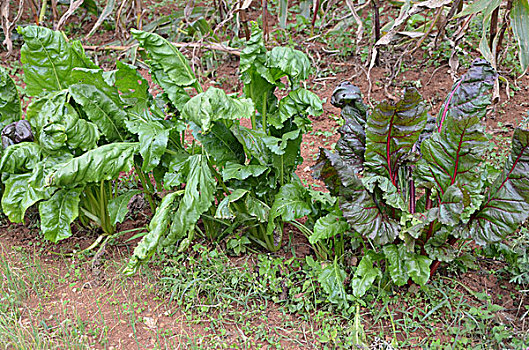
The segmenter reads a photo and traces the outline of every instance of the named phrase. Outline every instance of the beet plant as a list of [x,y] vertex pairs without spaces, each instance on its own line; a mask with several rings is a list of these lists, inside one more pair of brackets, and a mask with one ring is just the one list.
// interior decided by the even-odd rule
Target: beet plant
[[425,101],[415,89],[408,89],[397,103],[380,103],[371,111],[363,104],[360,90],[349,83],[343,83],[335,91],[332,101],[334,105],[341,108],[345,123],[339,130],[341,135],[336,154],[322,148],[316,174],[325,182],[331,193],[339,197],[339,205],[350,227],[366,241],[364,254],[352,279],[353,294],[360,297],[382,273],[382,266],[395,284],[401,286],[411,281],[423,286],[442,262],[450,262],[458,257],[460,243],[471,240],[480,245],[501,240],[514,232],[529,214],[529,131],[519,128],[514,131],[511,153],[502,172],[484,162],[491,139],[485,132],[482,120],[490,103],[489,91],[497,75],[488,62],[477,59],[463,77],[455,83],[436,119],[428,115]]

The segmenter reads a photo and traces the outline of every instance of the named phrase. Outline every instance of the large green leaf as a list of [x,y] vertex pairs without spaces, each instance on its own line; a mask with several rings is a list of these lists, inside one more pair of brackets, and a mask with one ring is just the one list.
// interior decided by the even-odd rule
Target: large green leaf
[[175,46],[157,34],[133,29],[131,31],[133,36],[148,53],[152,60],[156,62],[175,85],[182,87],[192,86],[197,81],[194,74],[186,59]]
[[24,38],[24,44],[21,50],[21,59],[24,69],[24,80],[26,84],[26,93],[31,96],[36,96],[45,92],[51,92],[65,89],[71,84],[72,80],[71,72],[75,67],[88,68],[94,68],[96,67],[85,55],[80,45],[73,46],[66,39],[63,33],[54,31],[43,27],[33,26],[27,26],[25,27],[19,27],[18,31]]
[[391,278],[394,283],[398,286],[402,286],[408,282],[409,278],[405,265],[405,258],[407,253],[405,245],[401,244],[399,245],[392,244],[383,246],[383,251],[385,256],[388,263],[387,268],[389,272]]
[[55,171],[48,175],[46,182],[55,186],[77,186],[94,182],[99,182],[105,180],[117,179],[120,173],[129,171],[132,167],[133,163],[133,158],[138,149],[138,143],[115,143],[105,145],[89,151],[78,157],[74,158]]
[[69,91],[75,101],[84,107],[83,110],[91,121],[95,124],[107,139],[109,141],[124,141],[127,135],[125,123],[128,119],[127,114],[123,108],[123,103],[116,88],[109,85],[105,82],[101,71],[97,70],[88,70],[75,70],[72,74],[77,83],[69,87]]
[[311,207],[306,195],[307,191],[299,181],[291,183],[282,186],[276,196],[270,211],[270,215],[267,230],[267,234],[272,234],[274,229],[274,220],[279,217],[286,222],[298,219],[311,213]]
[[257,177],[261,175],[270,168],[262,165],[245,165],[234,163],[228,162],[222,171],[223,181],[227,181],[232,179],[243,180],[247,179],[249,177]]
[[511,20],[511,26],[518,43],[518,52],[522,69],[525,72],[529,66],[529,4],[528,0],[513,0],[510,14]]
[[180,52],[176,47],[159,35],[132,29],[132,35],[148,53],[151,59],[149,63],[155,79],[164,90],[169,100],[176,108],[180,110],[189,97],[184,88],[196,85],[198,84],[197,80],[185,57]]
[[218,120],[238,120],[242,118],[249,118],[255,113],[255,109],[251,99],[238,99],[227,96],[224,90],[213,87],[210,87],[207,91],[199,94],[190,99],[185,105],[182,111],[182,118],[193,122],[201,127],[205,134],[210,130],[212,123]]
[[8,124],[16,121],[21,119],[22,112],[21,107],[20,100],[17,88],[14,82],[4,68],[0,66],[0,129],[2,129]]
[[366,129],[366,141],[367,145],[365,155],[365,167],[369,172],[389,178],[393,185],[397,187],[398,177],[398,169],[417,141],[421,132],[425,128],[427,114],[424,101],[418,92],[414,89],[408,89],[402,99],[395,105],[388,103],[382,103],[378,105],[368,119]]
[[374,267],[372,259],[369,255],[365,255],[360,262],[356,269],[355,273],[351,282],[351,286],[353,291],[353,295],[357,297],[362,297],[372,285],[374,281],[381,273],[379,268]]
[[24,173],[35,168],[36,164],[41,160],[42,153],[41,148],[38,144],[31,142],[22,142],[22,143],[11,145],[3,152],[0,162],[0,172],[4,172],[12,174],[17,173]]
[[172,217],[172,223],[170,233],[164,241],[162,245],[167,246],[173,244],[179,239],[183,238],[194,226],[197,222],[202,214],[210,208],[214,200],[214,193],[216,189],[216,183],[213,175],[208,163],[207,157],[203,155],[193,155],[183,161],[183,165],[177,169],[182,172],[186,183],[183,196],[179,204],[178,210]]
[[309,238],[309,242],[313,244],[317,242],[337,236],[344,233],[349,229],[349,225],[340,217],[332,213],[330,213],[322,217],[317,220],[314,226],[313,233]]
[[160,122],[145,120],[137,118],[135,120],[127,121],[126,125],[129,131],[138,135],[140,146],[140,153],[143,158],[142,171],[147,172],[152,171],[160,162],[162,156],[166,151],[170,130],[165,128]]
[[230,208],[230,204],[238,201],[246,195],[250,191],[243,189],[236,189],[231,193],[226,196],[218,205],[216,210],[215,217],[221,219],[234,219],[237,213]]
[[44,165],[40,163],[33,169],[33,173],[29,173],[17,175],[12,175],[4,182],[5,186],[4,192],[2,198],[2,208],[4,212],[8,217],[11,222],[19,223],[23,222],[26,210],[38,201],[48,199],[54,192],[55,188],[45,186],[44,177]]
[[270,116],[268,120],[270,124],[279,129],[282,128],[285,121],[294,118],[294,120],[299,127],[304,127],[312,122],[306,118],[309,116],[320,116],[323,112],[322,102],[317,95],[305,89],[301,88],[290,92],[289,94],[280,100],[278,112],[275,116]]
[[485,200],[479,211],[473,214],[470,221],[467,225],[471,237],[479,244],[489,243],[499,241],[506,236],[512,233],[529,217],[529,130],[516,129],[513,136],[511,153],[505,165],[503,172],[492,185],[485,195]]
[[348,305],[347,293],[346,293],[344,284],[347,274],[338,264],[336,259],[332,264],[327,265],[326,267],[322,269],[318,276],[318,282],[322,285],[323,289],[327,295],[328,300],[333,303],[347,307]]
[[306,54],[300,51],[287,47],[276,46],[266,54],[266,66],[272,68],[278,69],[279,70],[288,76],[295,89],[300,81],[307,79],[311,71],[311,64]]
[[124,221],[125,217],[129,210],[128,205],[132,197],[141,193],[141,190],[131,190],[109,201],[108,206],[108,211],[109,215],[112,225],[115,225]]
[[408,274],[414,282],[420,285],[425,285],[428,280],[430,276],[430,265],[432,261],[431,259],[425,256],[413,253],[408,253],[405,260],[405,264]]
[[268,147],[264,140],[269,136],[261,130],[257,130],[248,128],[240,125],[235,125],[231,127],[231,130],[238,141],[242,144],[247,155],[251,156],[257,160],[261,165],[268,165],[271,156],[271,152]]
[[140,264],[149,260],[156,251],[161,241],[168,231],[171,220],[171,216],[175,205],[174,203],[181,193],[177,192],[173,192],[166,195],[157,209],[149,225],[149,233],[143,237],[134,250],[133,256],[130,259],[124,271],[124,275],[131,275],[136,272]]
[[72,235],[70,225],[78,217],[81,189],[61,189],[54,194],[49,200],[39,203],[39,211],[41,222],[41,229],[44,235],[45,239],[49,240],[55,243]]
[[67,143],[70,148],[75,149],[79,149],[85,151],[96,148],[98,141],[100,137],[100,133],[98,127],[94,123],[87,121],[83,119],[78,119],[78,121],[70,128],[66,130],[67,139]]
[[219,121],[213,123],[208,133],[196,132],[193,133],[194,137],[200,142],[215,164],[220,167],[224,165],[228,162],[237,163],[243,163],[246,159],[243,146],[237,139],[229,128],[226,127],[223,122]]

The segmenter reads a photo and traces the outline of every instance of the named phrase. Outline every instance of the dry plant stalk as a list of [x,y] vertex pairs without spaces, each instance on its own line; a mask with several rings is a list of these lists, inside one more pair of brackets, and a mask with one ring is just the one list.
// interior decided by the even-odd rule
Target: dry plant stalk
[[19,6],[17,14],[12,22],[9,20],[10,8],[10,0],[1,0],[0,7],[1,23],[5,38],[3,43],[7,48],[7,58],[11,55],[13,51],[13,47],[11,39],[11,32],[14,28],[19,20],[23,12],[24,6],[24,0],[19,0]]

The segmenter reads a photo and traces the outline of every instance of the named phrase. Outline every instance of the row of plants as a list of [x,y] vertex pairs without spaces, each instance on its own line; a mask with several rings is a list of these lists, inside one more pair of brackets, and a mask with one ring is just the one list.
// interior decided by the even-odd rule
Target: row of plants
[[[33,25],[18,29],[25,42],[21,52],[26,94],[32,98],[24,116],[21,103],[14,81],[2,69],[0,114],[2,125],[2,209],[11,222],[22,223],[29,207],[38,207],[43,237],[55,243],[71,236],[74,221],[85,226],[96,225],[104,232],[96,242],[116,236],[116,224],[125,220],[131,198],[142,193],[154,213],[124,272],[131,275],[158,251],[181,252],[191,247],[197,235],[214,242],[230,240],[236,246],[251,242],[273,253],[281,248],[287,221],[306,236],[315,254],[306,261],[316,275],[330,301],[347,307],[352,299],[361,298],[375,281],[391,281],[399,287],[411,281],[423,286],[441,263],[460,258],[462,244],[471,240],[479,244],[495,242],[514,232],[528,216],[529,131],[517,128],[513,137],[511,154],[502,171],[484,162],[483,157],[491,141],[481,122],[491,101],[487,93],[497,77],[493,68],[485,61],[476,61],[465,76],[456,82],[437,118],[428,115],[425,102],[416,90],[408,90],[397,104],[381,103],[371,112],[364,104],[359,89],[345,82],[336,89],[331,102],[342,109],[343,124],[336,154],[323,149],[315,172],[328,186],[330,194],[305,187],[294,172],[301,163],[300,147],[303,135],[310,130],[310,117],[323,113],[321,99],[305,87],[312,68],[306,54],[288,47],[265,48],[260,28],[254,22],[249,40],[241,54],[239,70],[244,96],[230,95],[214,86],[205,90],[183,55],[169,41],[154,33],[132,30],[150,69],[150,77],[163,91],[153,96],[148,81],[130,64],[117,61],[114,71],[104,71],[88,58],[79,41],[68,41],[62,33]],[[345,257],[351,254],[362,258],[350,272],[352,295],[345,291]],[[123,192],[119,179],[126,172],[134,172],[139,183]]]

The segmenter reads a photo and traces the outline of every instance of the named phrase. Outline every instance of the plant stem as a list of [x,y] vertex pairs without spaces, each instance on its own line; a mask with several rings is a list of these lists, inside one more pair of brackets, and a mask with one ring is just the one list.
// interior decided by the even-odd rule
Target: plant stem
[[[379,7],[378,0],[373,0],[374,17],[375,21],[375,44],[379,40],[381,35],[380,24],[380,20]],[[378,54],[375,59],[375,66],[379,66],[380,63],[379,56]]]
[[143,191],[149,203],[151,210],[152,213],[155,213],[156,209],[156,205],[152,196],[154,192],[154,190],[150,181],[148,181],[144,173],[138,163],[135,160],[135,169],[144,190],[145,191]]

